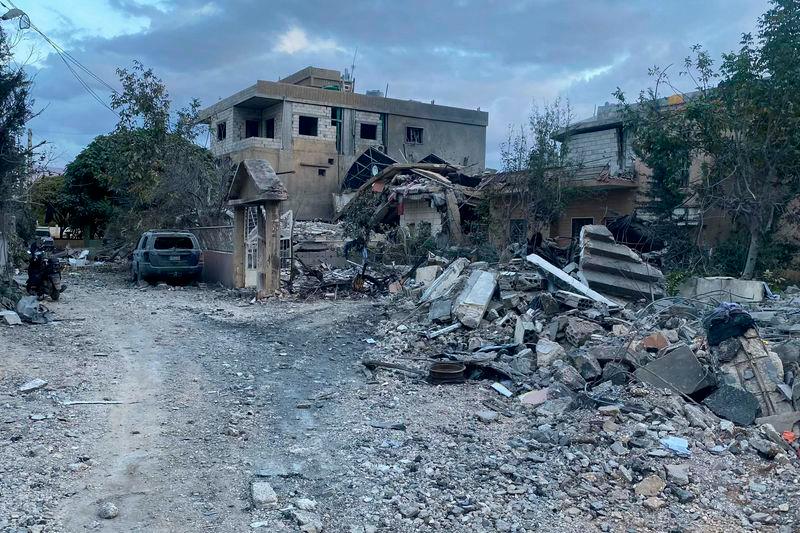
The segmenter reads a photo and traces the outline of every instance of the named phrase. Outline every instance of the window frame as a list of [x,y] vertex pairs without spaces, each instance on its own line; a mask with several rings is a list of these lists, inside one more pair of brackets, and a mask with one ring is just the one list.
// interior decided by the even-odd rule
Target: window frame
[[[405,144],[415,144],[420,145],[424,144],[424,128],[415,126],[406,126],[406,131]],[[420,132],[417,140],[413,139],[417,136],[411,134],[414,132]]]
[[271,117],[264,121],[264,137],[266,138],[275,139],[275,117]]
[[[245,138],[258,137],[260,136],[260,120],[245,119]],[[250,134],[253,132],[247,130],[254,126],[255,128],[255,134]]]
[[216,127],[217,125],[216,140],[219,142],[224,141],[227,137],[227,121],[217,122]]
[[[361,122],[359,130],[359,138],[363,140],[378,141],[378,124],[376,123]],[[365,126],[369,128],[373,128],[373,137],[364,137],[364,128]]]
[[[307,115],[298,115],[298,135],[302,136],[313,137],[319,137],[319,117],[315,116]],[[314,134],[303,133],[303,121],[314,120]]]

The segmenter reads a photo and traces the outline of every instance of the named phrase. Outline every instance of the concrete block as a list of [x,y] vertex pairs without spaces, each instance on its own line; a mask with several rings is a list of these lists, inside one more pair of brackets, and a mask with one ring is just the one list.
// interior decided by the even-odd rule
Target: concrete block
[[635,377],[641,381],[658,388],[676,390],[688,395],[715,384],[714,376],[702,366],[690,348],[684,344],[680,346],[658,359],[649,363],[643,367],[636,370]]
[[420,302],[429,302],[447,296],[454,287],[459,281],[461,273],[470,263],[468,259],[464,258],[458,258],[451,263],[442,273],[438,278],[431,283],[423,293]]
[[432,302],[428,315],[428,319],[432,322],[443,323],[450,321],[451,317],[452,299],[442,299]]
[[566,352],[562,346],[556,342],[542,338],[537,341],[536,348],[536,354],[537,366],[540,368],[544,368],[548,367],[556,360],[566,358]]
[[759,302],[764,300],[765,296],[764,283],[756,280],[745,280],[729,277],[707,277],[705,278],[692,278],[680,286],[679,295],[686,297],[696,298],[706,301],[726,301],[742,303],[747,302]]
[[415,276],[415,281],[424,285],[425,286],[429,286],[442,272],[442,268],[436,264],[431,266],[421,267],[417,268]]
[[718,416],[742,426],[751,425],[761,412],[760,404],[753,394],[740,388],[728,385],[722,385],[706,398],[703,402],[708,408]]
[[21,325],[22,322],[18,314],[14,311],[6,310],[2,310],[4,311],[0,311],[0,319],[8,325]]
[[454,314],[463,325],[472,328],[477,328],[482,320],[488,306],[496,289],[496,273],[482,270],[475,270],[470,275],[464,288],[458,298],[455,305]]
[[521,345],[526,343],[535,341],[534,337],[536,333],[536,324],[526,316],[518,316],[516,321],[514,335],[514,340],[517,345]]

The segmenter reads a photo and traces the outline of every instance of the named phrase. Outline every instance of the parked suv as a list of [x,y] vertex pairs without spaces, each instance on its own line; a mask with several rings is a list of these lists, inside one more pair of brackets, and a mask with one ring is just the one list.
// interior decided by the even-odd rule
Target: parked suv
[[164,278],[199,280],[202,273],[203,263],[202,255],[197,238],[193,234],[186,232],[163,230],[149,230],[142,235],[133,253],[131,268],[131,274],[134,281],[143,280],[166,279]]

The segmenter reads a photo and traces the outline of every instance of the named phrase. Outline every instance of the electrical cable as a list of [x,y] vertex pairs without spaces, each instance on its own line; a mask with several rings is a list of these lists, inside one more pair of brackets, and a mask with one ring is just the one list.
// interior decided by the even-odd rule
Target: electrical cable
[[[99,96],[80,75],[74,68],[77,67],[96,81],[110,90],[115,94],[119,94],[116,89],[89,69],[56,43],[34,24],[29,22],[31,28],[36,32],[55,50],[59,57],[71,73],[81,85],[97,102],[118,116],[118,113]],[[18,9],[16,5],[11,0],[7,0],[11,6]],[[6,3],[0,0],[0,4],[6,8],[10,9]]]

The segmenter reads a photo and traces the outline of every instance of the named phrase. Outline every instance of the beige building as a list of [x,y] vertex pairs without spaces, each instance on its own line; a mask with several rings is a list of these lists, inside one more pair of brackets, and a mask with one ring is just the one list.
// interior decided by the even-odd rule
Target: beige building
[[432,157],[465,167],[478,174],[485,168],[487,112],[384,97],[379,91],[357,94],[352,80],[335,70],[308,67],[276,82],[261,81],[203,110],[200,117],[211,128],[211,152],[218,157],[229,157],[234,164],[246,159],[264,159],[270,163],[287,189],[289,197],[283,208],[293,210],[295,217],[302,220],[320,219],[329,221],[335,215],[334,196],[363,183],[370,174],[375,174],[393,162],[416,162]]

